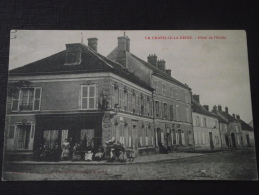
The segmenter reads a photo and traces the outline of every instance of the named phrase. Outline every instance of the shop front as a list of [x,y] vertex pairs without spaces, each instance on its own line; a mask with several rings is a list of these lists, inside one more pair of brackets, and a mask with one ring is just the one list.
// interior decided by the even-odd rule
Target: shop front
[[34,145],[34,150],[40,147],[40,145],[44,145],[50,148],[57,145],[61,146],[67,138],[72,148],[76,143],[81,145],[82,149],[90,146],[95,150],[100,146],[102,142],[101,138],[102,138],[102,113],[96,113],[94,114],[62,114],[44,115],[40,115],[36,116],[35,138]]

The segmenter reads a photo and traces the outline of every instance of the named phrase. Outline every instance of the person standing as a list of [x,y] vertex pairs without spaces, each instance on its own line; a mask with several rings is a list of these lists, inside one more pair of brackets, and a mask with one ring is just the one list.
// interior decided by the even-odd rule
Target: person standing
[[69,144],[68,139],[65,139],[64,143],[62,145],[62,150],[61,159],[64,160],[68,160],[70,157],[70,149],[69,151],[70,147],[70,142]]

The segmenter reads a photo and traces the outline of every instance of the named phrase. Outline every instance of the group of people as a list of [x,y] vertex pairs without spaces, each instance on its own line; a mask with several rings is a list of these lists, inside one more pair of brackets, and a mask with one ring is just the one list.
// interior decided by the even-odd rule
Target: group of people
[[39,148],[35,151],[35,155],[36,161],[55,161],[57,162],[61,160],[65,161],[70,160],[74,161],[85,160],[90,161],[95,160],[99,161],[103,159],[104,157],[104,148],[100,145],[97,151],[92,147],[90,143],[89,143],[87,147],[83,147],[80,143],[75,143],[74,146],[70,143],[72,142],[67,139],[66,138],[61,147],[60,148],[58,144],[51,145],[49,148],[47,144],[43,145],[41,144]]
[[130,161],[134,161],[135,157],[135,154],[133,149],[128,149],[126,150],[123,144],[118,141],[116,142],[115,140],[111,140],[107,142],[106,143],[107,147],[106,154],[107,158],[108,156],[108,162],[112,162],[116,161],[121,162],[126,162],[127,160]]
[[106,158],[108,162],[112,162],[117,161],[119,162],[134,161],[135,154],[133,149],[125,149],[124,145],[118,141],[114,141],[110,140],[111,141],[106,142],[107,147],[105,152],[104,148],[100,145],[97,150],[92,147],[90,143],[85,148],[79,143],[71,144],[71,140],[65,139],[60,148],[59,144],[53,144],[49,148],[47,144],[43,145],[41,144],[39,148],[35,152],[36,161],[53,161],[57,162],[61,160],[66,161],[68,160],[77,161],[83,160],[90,161],[94,160],[99,161],[103,160]]

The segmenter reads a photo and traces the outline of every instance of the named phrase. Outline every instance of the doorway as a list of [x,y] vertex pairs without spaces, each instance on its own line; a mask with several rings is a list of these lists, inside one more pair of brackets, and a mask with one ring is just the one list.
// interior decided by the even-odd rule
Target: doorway
[[229,139],[228,135],[225,135],[226,146],[229,147],[230,146],[229,143]]
[[15,149],[29,149],[30,134],[31,126],[32,125],[18,125],[16,131],[15,145]]
[[250,146],[250,141],[248,133],[246,136],[247,142],[247,146]]
[[235,149],[236,147],[236,140],[235,135],[232,131],[231,136],[232,145]]
[[212,132],[209,132],[210,146],[211,150],[215,149],[214,148],[213,139]]

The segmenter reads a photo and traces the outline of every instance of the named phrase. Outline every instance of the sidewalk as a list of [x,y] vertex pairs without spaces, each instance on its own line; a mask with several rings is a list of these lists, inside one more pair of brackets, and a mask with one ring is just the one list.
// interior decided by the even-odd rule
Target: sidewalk
[[46,162],[26,161],[12,161],[6,162],[6,164],[10,164],[29,165],[113,165],[132,164],[139,164],[157,162],[166,161],[170,160],[174,160],[192,157],[197,156],[205,155],[206,154],[196,153],[192,153],[176,152],[172,152],[174,153],[162,154],[158,154],[142,156],[137,157],[133,162],[108,162],[105,160],[99,162],[97,161],[68,161],[50,162]]

